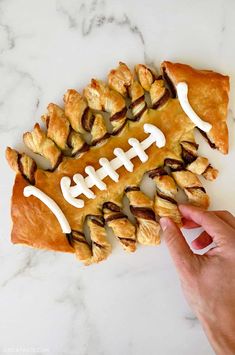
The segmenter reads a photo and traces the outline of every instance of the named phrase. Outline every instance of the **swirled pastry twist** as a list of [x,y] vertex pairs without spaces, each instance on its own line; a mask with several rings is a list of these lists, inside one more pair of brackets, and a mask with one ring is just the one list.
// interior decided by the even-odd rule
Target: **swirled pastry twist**
[[93,263],[97,263],[107,258],[111,252],[111,245],[108,241],[106,237],[106,233],[104,223],[104,219],[102,215],[89,215],[87,218],[87,224],[90,231],[90,237],[92,245],[92,257],[85,263],[89,264]]
[[188,198],[189,202],[194,205],[200,207],[207,209],[209,205],[209,197],[206,192],[205,188],[202,185],[198,177],[193,173],[191,171],[185,170],[184,164],[182,161],[175,159],[171,159],[167,158],[164,162],[166,166],[170,168],[174,179],[179,187],[183,190]]
[[184,162],[187,170],[188,170],[195,174],[204,176],[206,179],[211,181],[215,179],[217,179],[216,178],[218,174],[218,170],[212,167],[210,164],[208,159],[204,157],[198,156],[197,152],[198,148],[198,144],[195,141],[194,136],[192,131],[190,131],[182,137],[182,139],[180,143],[182,151],[181,150],[181,155],[182,159]]
[[114,234],[118,239],[125,251],[134,252],[136,249],[136,233],[135,226],[131,223],[127,217],[121,210],[120,206],[115,203],[111,202],[106,202],[103,206],[103,211],[105,222],[108,226],[112,228]]
[[152,178],[156,185],[156,190],[154,206],[155,213],[161,217],[168,217],[172,219],[176,223],[179,225],[181,224],[181,216],[176,201],[177,187],[174,180],[167,172],[164,167],[160,167],[155,169],[148,172],[150,178]]
[[7,147],[6,152],[6,158],[11,168],[17,173],[21,173],[31,184],[35,184],[35,173],[37,169],[37,166],[33,159],[24,153],[20,154],[15,150],[9,147]]
[[56,145],[52,139],[48,138],[45,132],[43,131],[38,123],[36,123],[32,132],[27,132],[23,135],[23,139],[26,146],[34,152],[46,158],[50,162],[52,169],[55,169],[61,161],[62,157],[62,155],[61,151]]
[[140,244],[149,245],[156,245],[160,243],[160,235],[159,237],[160,226],[156,219],[153,207],[153,201],[147,196],[142,192],[138,186],[130,186],[125,189],[126,195],[128,197],[130,204],[130,211],[135,217],[137,221],[137,240]]

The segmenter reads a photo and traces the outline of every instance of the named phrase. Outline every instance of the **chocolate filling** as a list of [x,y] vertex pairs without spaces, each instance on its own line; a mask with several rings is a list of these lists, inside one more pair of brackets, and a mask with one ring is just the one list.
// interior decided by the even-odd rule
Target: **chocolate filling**
[[203,137],[205,138],[212,149],[216,149],[217,148],[215,144],[216,143],[211,142],[211,141],[206,133],[207,132],[202,131],[201,129],[197,127],[197,128]]
[[186,149],[181,145],[182,150],[181,155],[182,158],[186,164],[186,165],[190,164],[197,159],[197,156],[196,156]]
[[163,95],[157,102],[153,104],[152,108],[155,109],[157,109],[161,107],[167,102],[170,97],[170,93],[168,89],[166,89],[165,93]]
[[127,112],[127,108],[125,106],[122,110],[116,113],[110,117],[110,121],[112,122],[113,121],[120,120],[118,119],[124,118]]
[[102,216],[90,215],[88,217],[92,222],[93,223],[101,227],[105,226],[104,225],[104,218]]
[[150,178],[152,179],[157,176],[161,176],[168,175],[164,168],[162,167],[160,167],[149,171],[148,173]]
[[53,172],[57,167],[58,169],[58,167],[62,161],[63,157],[63,155],[61,152],[60,156],[59,156],[56,164],[52,170]]
[[187,191],[192,192],[194,190],[200,190],[205,193],[206,193],[206,191],[204,187],[200,186],[195,186],[193,187],[186,187],[185,190],[189,190]]
[[113,212],[120,212],[120,207],[114,203],[109,201],[110,202],[105,202],[103,205],[103,209],[108,209],[112,211]]
[[17,163],[19,171],[24,177],[25,175],[24,174],[22,162],[21,164],[21,160],[22,156],[19,152],[17,158]]
[[102,249],[104,247],[102,245],[97,243],[98,242],[92,241],[92,244]]
[[163,194],[159,191],[157,191],[157,196],[165,200],[170,202],[175,205],[177,205],[177,202],[172,198],[168,196]]
[[89,150],[90,146],[85,142],[84,143],[80,149],[71,156],[74,156],[76,158],[81,154]]
[[134,243],[135,245],[136,241],[133,239],[122,237],[118,237],[118,238],[121,242],[125,242],[126,241],[128,243]]
[[35,184],[35,181],[34,174],[37,169],[37,166],[35,162],[33,160],[33,163],[29,172],[29,177],[24,173],[24,169],[23,165],[21,161],[22,155],[18,153],[17,159],[17,163],[19,171],[25,179],[33,185]]
[[167,84],[168,87],[170,91],[171,95],[172,98],[176,98],[176,90],[171,80],[167,74],[166,72],[166,68],[164,66],[162,70],[163,76],[163,78]]
[[120,133],[124,128],[126,124],[126,120],[121,126],[110,134],[112,136],[114,136]]
[[137,186],[129,186],[125,188],[125,193],[127,193],[133,191],[140,191],[140,188]]
[[147,109],[147,106],[145,102],[145,105],[142,110],[135,115],[131,120],[134,121],[138,121],[140,119]]
[[206,168],[202,174],[204,175],[205,174],[209,171],[208,170],[212,169],[212,165],[210,163]]
[[114,220],[126,218],[126,215],[121,212],[119,213],[117,213],[113,215],[109,216],[106,218],[105,217],[105,222],[108,223]]
[[130,104],[129,108],[132,109],[136,106],[143,102],[144,100],[145,102],[145,96],[144,95],[140,97],[134,101]]
[[155,220],[155,215],[154,211],[150,208],[141,207],[137,207],[130,205],[130,210],[131,212],[135,217],[144,219],[149,220]]
[[102,142],[103,141],[104,141],[110,137],[110,135],[107,131],[104,136],[99,138],[92,141],[92,146],[94,146]]
[[184,170],[185,167],[183,162],[181,161],[176,159],[166,158],[164,161],[164,165],[168,166],[173,171],[179,171]]
[[195,142],[187,141],[181,141],[181,143],[187,143],[196,148],[197,150],[199,146],[200,145]]
[[[85,235],[81,232],[72,230],[72,232],[70,233],[66,233],[66,236],[69,243],[73,248],[74,246],[74,241],[76,241],[82,243],[87,244],[86,240],[85,239]],[[82,237],[80,238],[79,239],[79,234]]]
[[33,186],[35,183],[35,173],[37,169],[37,166],[35,162],[33,160],[33,163],[30,170],[30,175],[29,180],[30,178],[30,182]]
[[46,116],[45,121],[46,127],[48,130],[49,127],[50,117],[48,116]]
[[81,123],[84,130],[87,130],[85,131],[90,132],[92,128],[94,121],[95,118],[93,114],[92,116],[89,110],[89,107],[87,107],[84,111],[81,119]]

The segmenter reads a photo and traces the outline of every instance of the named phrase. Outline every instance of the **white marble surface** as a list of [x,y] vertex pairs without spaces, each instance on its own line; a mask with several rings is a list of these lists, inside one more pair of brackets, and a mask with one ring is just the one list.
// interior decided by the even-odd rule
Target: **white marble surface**
[[[0,142],[1,151],[0,162],[1,227],[0,250],[0,354],[22,354],[131,355],[155,354],[166,355],[204,355],[213,353],[198,322],[184,301],[176,274],[164,244],[157,248],[141,248],[133,255],[126,255],[115,242],[114,253],[106,262],[87,268],[82,266],[69,255],[32,250],[28,248],[11,245],[9,240],[11,225],[9,213],[11,191],[14,175],[5,162],[4,151],[7,145],[22,149],[21,136],[24,131],[30,129],[46,108],[49,102],[61,103],[64,92],[70,87],[83,88],[91,77],[105,78],[106,73],[121,60],[130,65],[141,62],[157,66],[164,59],[186,62],[197,67],[214,69],[231,75],[232,97],[234,93],[235,24],[234,20],[235,2],[226,0],[178,0],[174,1],[152,0],[139,1],[129,0],[94,1],[62,0],[55,1],[1,0],[0,5]],[[231,99],[229,120],[231,147],[229,155],[225,157],[209,149],[203,141],[201,149],[221,171],[217,182],[204,184],[212,198],[211,208],[228,209],[235,213],[234,200],[235,195],[234,172],[234,127],[235,101]]]

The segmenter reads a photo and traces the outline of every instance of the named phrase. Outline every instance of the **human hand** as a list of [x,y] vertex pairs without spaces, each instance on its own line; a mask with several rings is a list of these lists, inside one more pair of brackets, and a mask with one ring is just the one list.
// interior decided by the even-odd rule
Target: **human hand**
[[192,243],[193,249],[201,249],[209,245],[212,241],[216,244],[216,248],[210,249],[205,255],[198,255],[193,253],[180,230],[175,223],[168,218],[161,218],[160,221],[163,231],[163,236],[177,270],[186,299],[200,321],[205,331],[212,346],[217,354],[235,354],[235,217],[226,211],[205,211],[193,206],[185,205],[180,205],[179,208],[182,215],[184,228],[195,228],[201,226],[205,229]]

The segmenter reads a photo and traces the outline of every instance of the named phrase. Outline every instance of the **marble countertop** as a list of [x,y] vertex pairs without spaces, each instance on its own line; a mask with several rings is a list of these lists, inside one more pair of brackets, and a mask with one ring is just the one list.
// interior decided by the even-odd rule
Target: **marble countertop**
[[[234,213],[235,186],[234,181],[234,119],[235,113],[234,88],[235,25],[234,20],[235,2],[227,0],[211,0],[203,1],[177,0],[173,1],[153,0],[138,1],[130,0],[57,1],[1,0],[0,5],[0,140],[1,153],[0,160],[1,227],[0,250],[0,354],[14,354],[139,355],[147,354],[172,355],[204,355],[213,353],[198,321],[184,300],[175,271],[164,243],[159,247],[141,247],[132,255],[126,255],[116,243],[112,255],[106,262],[90,267],[83,267],[70,255],[34,250],[25,247],[10,245],[10,198],[14,175],[7,165],[3,154],[7,145],[22,149],[21,137],[23,132],[31,128],[44,112],[49,102],[62,103],[62,97],[67,88],[83,88],[93,76],[104,80],[108,71],[116,66],[119,60],[131,65],[144,62],[157,68],[163,59],[185,62],[199,68],[212,69],[231,75],[231,97],[229,114],[230,140],[230,152],[227,157],[209,149],[205,142],[198,138],[201,143],[200,151],[207,156],[220,171],[217,181],[205,185],[211,197],[211,209],[228,209]],[[186,236],[191,239],[196,235],[191,233]]]

